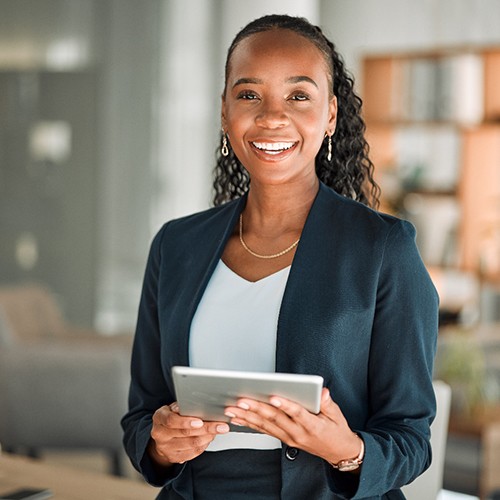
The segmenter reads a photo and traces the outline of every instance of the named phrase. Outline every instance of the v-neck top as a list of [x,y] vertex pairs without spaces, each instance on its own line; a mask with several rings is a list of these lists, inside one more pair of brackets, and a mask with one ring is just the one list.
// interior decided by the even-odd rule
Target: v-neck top
[[220,260],[209,282],[192,321],[190,336],[189,353],[190,365],[194,367],[252,371],[275,372],[277,323],[279,312],[289,272],[290,266],[255,282],[248,281],[231,270],[224,262]]
[[[189,353],[190,365],[194,367],[267,372],[274,372],[276,368],[276,347],[278,316],[289,272],[290,266],[255,282],[248,281],[231,270],[224,262],[220,260],[208,284],[192,321],[189,345]],[[278,440],[261,434],[239,433],[232,433],[217,436],[207,450],[211,451],[232,448],[272,449],[282,446]]]

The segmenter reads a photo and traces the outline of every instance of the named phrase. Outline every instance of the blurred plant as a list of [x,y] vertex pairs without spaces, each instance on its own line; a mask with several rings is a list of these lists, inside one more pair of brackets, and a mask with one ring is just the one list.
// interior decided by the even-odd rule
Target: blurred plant
[[477,342],[466,332],[452,333],[441,346],[436,365],[436,376],[449,384],[452,389],[452,406],[454,411],[464,413],[471,413],[485,402],[486,366],[483,352]]

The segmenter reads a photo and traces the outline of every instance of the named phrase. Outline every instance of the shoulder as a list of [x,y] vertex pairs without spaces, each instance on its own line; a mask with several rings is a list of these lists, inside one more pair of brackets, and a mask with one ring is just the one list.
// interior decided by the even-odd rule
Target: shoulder
[[171,220],[165,223],[157,233],[153,241],[153,245],[160,247],[165,247],[174,242],[177,247],[182,246],[183,241],[187,245],[194,243],[202,244],[203,239],[210,238],[211,235],[225,231],[232,218],[239,212],[239,207],[244,202],[244,198],[240,198],[220,206],[214,207],[192,214]]
[[168,227],[168,231],[177,230],[185,230],[192,227],[195,227],[216,221],[221,216],[223,216],[233,212],[238,204],[241,203],[241,199],[237,199],[219,206],[213,207],[191,214],[168,221],[163,227]]
[[380,286],[397,289],[402,293],[408,289],[408,283],[412,284],[414,290],[418,288],[427,299],[435,301],[436,292],[421,256],[416,241],[416,229],[410,222],[388,214],[381,213],[353,200],[342,196],[327,187],[327,191],[324,195],[327,201],[324,205],[329,219],[334,221],[331,225],[331,239],[337,247],[341,247],[344,253],[351,262],[356,261],[363,270],[360,281],[367,277],[376,268]]
[[391,237],[394,234],[406,235],[409,239],[414,240],[416,233],[414,226],[408,221],[402,219],[395,216],[380,212],[350,198],[344,197],[325,185],[321,184],[319,196],[323,199],[319,204],[319,210],[331,220],[335,225],[335,231],[341,231],[343,235],[356,239],[384,240]]

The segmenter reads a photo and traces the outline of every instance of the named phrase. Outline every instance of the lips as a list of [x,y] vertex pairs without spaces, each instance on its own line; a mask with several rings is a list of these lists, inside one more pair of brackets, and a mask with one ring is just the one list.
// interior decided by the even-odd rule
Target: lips
[[296,142],[280,141],[282,142],[251,142],[251,145],[260,152],[264,153],[268,155],[278,155],[288,151],[292,149],[296,144]]

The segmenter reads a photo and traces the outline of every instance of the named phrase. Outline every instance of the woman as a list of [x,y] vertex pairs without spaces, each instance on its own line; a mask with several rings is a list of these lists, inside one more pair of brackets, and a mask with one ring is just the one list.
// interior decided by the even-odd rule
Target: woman
[[[405,498],[398,489],[418,476],[430,463],[429,426],[435,414],[432,373],[437,327],[437,296],[415,246],[412,225],[368,208],[378,200],[360,114],[361,103],[336,51],[320,30],[303,19],[284,16],[266,16],[250,23],[236,37],[228,52],[222,107],[222,144],[216,174],[216,208],[167,223],[154,239],[146,271],[133,354],[129,413],[123,419],[125,447],[136,468],[153,484],[163,487],[159,498],[208,499],[278,499]],[[319,374],[325,379],[320,414],[313,415],[296,403],[275,396],[267,403],[244,399],[225,411],[232,423],[260,431],[256,434],[233,433],[224,422],[210,422],[179,415],[170,373],[172,365]]]

